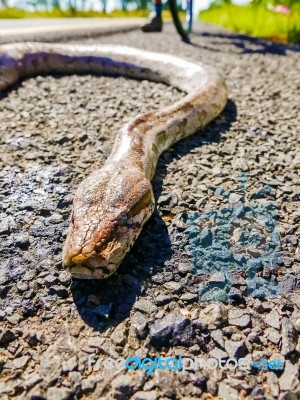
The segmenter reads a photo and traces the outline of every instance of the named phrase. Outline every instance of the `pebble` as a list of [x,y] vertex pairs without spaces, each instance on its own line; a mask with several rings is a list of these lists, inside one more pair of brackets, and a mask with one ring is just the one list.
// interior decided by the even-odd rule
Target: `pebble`
[[247,327],[250,323],[250,316],[242,310],[236,309],[232,309],[234,310],[230,310],[228,314],[228,322],[230,325],[234,325],[243,328]]
[[193,337],[193,333],[191,325],[190,320],[179,313],[171,313],[159,320],[156,320],[150,329],[150,341],[156,348],[160,348],[164,346],[168,346],[171,344],[185,345],[189,345]]
[[279,330],[280,328],[280,319],[279,315],[277,311],[274,310],[272,311],[266,315],[266,323],[270,326],[274,328]]
[[281,338],[281,336],[278,332],[278,331],[273,328],[268,328],[265,330],[265,334],[268,340],[275,344],[278,344]]
[[87,378],[82,380],[81,384],[81,388],[84,393],[89,392],[91,392],[94,388],[96,384],[96,380],[95,377],[91,376],[90,376]]
[[179,263],[178,266],[178,272],[183,275],[185,275],[190,272],[191,272],[191,266],[189,264],[183,263]]
[[221,330],[219,329],[211,332],[211,338],[222,348],[224,348],[225,344],[223,334]]
[[205,309],[200,312],[200,318],[207,324],[209,329],[216,329],[220,327],[225,323],[227,322],[228,318],[228,311],[226,306],[222,304],[218,303],[219,304],[212,304],[208,305]]
[[297,342],[297,334],[294,326],[291,320],[283,316],[282,321],[282,342],[281,351],[284,356],[286,356],[290,353],[295,350]]
[[293,365],[290,361],[286,361],[285,364],[283,373],[279,379],[279,385],[281,390],[288,391],[292,392],[292,391],[296,389],[296,388],[299,383],[298,377],[299,375],[299,369],[297,365]]
[[131,379],[128,375],[121,375],[114,379],[112,383],[113,393],[113,397],[116,399],[124,399],[129,398],[127,397],[131,395],[132,390],[132,386]]
[[13,361],[13,363],[14,367],[18,369],[23,368],[25,367],[29,360],[29,357],[27,356],[21,356],[23,357],[15,358]]
[[218,395],[221,399],[226,400],[238,400],[240,399],[239,394],[237,390],[231,387],[227,384],[223,382],[221,382],[218,387]]
[[63,362],[62,365],[62,371],[64,372],[68,372],[72,371],[77,368],[77,363],[76,356],[75,356]]
[[157,400],[157,395],[156,391],[147,391],[149,392],[142,391],[138,391],[132,396],[132,400]]
[[149,315],[154,313],[157,311],[157,307],[150,301],[141,299],[135,302],[134,307],[135,309],[145,313]]
[[239,341],[225,340],[225,349],[230,358],[240,358],[244,357],[247,353],[248,351],[245,345],[244,341]]
[[12,330],[8,329],[0,329],[0,345],[6,345],[11,342],[12,342],[16,339],[16,335],[15,334]]
[[66,400],[70,398],[71,392],[67,389],[64,388],[50,387],[47,392],[47,395],[49,399],[58,400]]

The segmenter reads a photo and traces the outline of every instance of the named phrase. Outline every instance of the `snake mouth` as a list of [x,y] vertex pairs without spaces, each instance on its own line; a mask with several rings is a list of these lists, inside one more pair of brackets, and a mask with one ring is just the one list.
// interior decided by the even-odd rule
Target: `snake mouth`
[[[118,218],[110,225],[114,227],[100,242],[95,242],[92,251],[84,253],[81,249],[81,252],[70,259],[68,263],[65,263],[67,270],[71,273],[73,277],[83,279],[103,279],[108,277],[116,271],[127,252],[129,251],[142,230],[143,226],[152,214],[154,207],[154,199],[152,190],[148,190],[130,210],[127,214],[123,212],[120,213]],[[83,249],[87,247],[86,243]],[[93,240],[91,239],[90,244]]]

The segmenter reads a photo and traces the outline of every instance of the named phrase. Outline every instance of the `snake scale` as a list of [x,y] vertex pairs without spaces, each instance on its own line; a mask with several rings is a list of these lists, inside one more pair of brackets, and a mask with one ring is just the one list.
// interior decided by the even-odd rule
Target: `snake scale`
[[62,256],[63,263],[73,276],[79,278],[106,278],[117,269],[125,255],[129,251],[154,209],[154,198],[151,182],[160,154],[178,141],[196,132],[219,114],[223,109],[227,100],[227,91],[223,76],[211,66],[170,55],[151,52],[123,46],[37,43],[14,43],[0,46],[0,91],[3,91],[21,79],[40,74],[58,74],[94,73],[160,82],[173,86],[186,93],[182,99],[167,107],[136,116],[118,132],[110,155],[102,168],[94,171],[79,186],[74,196],[71,220]]

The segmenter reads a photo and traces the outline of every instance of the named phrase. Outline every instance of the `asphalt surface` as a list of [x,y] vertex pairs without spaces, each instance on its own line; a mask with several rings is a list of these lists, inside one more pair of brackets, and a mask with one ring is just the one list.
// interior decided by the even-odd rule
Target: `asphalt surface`
[[146,20],[142,18],[67,18],[34,18],[32,19],[19,19],[15,20],[11,19],[0,19],[0,43],[35,40],[46,41],[52,40],[51,41],[64,37],[81,37],[93,35],[101,33],[104,34],[128,31],[134,29],[136,29]]
[[[2,155],[0,162],[0,234],[1,238],[0,291],[1,399],[131,399],[135,400],[188,399],[276,399],[287,400],[299,398],[300,310],[299,284],[300,268],[299,225],[300,180],[299,175],[299,48],[275,44],[231,33],[212,26],[198,24],[190,46],[182,43],[170,25],[160,34],[143,34],[137,31],[107,37],[99,36],[83,40],[88,43],[113,43],[169,53],[211,63],[225,74],[230,98],[223,113],[206,128],[169,149],[161,156],[153,182],[157,208],[117,273],[105,281],[71,280],[61,264],[61,253],[71,210],[72,196],[79,182],[94,169],[102,166],[110,152],[116,132],[135,115],[170,104],[183,96],[179,91],[161,84],[117,78],[92,76],[39,77],[28,79],[1,96],[0,105],[0,143]],[[88,360],[133,357],[199,357],[223,360],[245,358],[249,366],[246,370],[223,368],[182,371],[158,370],[146,375],[144,370],[127,371],[109,370]],[[258,367],[261,360],[277,360],[284,368],[264,370]],[[233,221],[229,233],[225,230],[224,217]]]

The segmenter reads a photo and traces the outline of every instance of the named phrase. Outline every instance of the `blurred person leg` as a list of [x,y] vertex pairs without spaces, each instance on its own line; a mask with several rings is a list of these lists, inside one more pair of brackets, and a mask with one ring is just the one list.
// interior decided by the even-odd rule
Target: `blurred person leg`
[[150,14],[150,17],[146,24],[141,27],[143,28],[141,28],[143,32],[161,32],[162,30],[163,25],[162,16],[162,0],[153,0],[154,12]]

